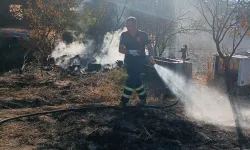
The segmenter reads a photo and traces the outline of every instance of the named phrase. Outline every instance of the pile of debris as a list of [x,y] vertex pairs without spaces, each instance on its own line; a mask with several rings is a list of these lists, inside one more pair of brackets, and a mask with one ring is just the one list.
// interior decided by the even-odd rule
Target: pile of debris
[[[103,72],[107,72],[113,69],[117,68],[121,68],[125,65],[124,64],[122,60],[118,60],[113,64],[101,64],[96,62],[95,58],[91,57],[82,58],[81,56],[77,55],[71,58],[67,59],[64,59],[70,56],[64,55],[62,57],[55,59],[54,58],[50,56],[47,58],[47,62],[45,66],[44,65],[44,70],[48,71],[55,70],[53,71],[58,71],[61,73],[71,75],[76,75],[90,73]],[[64,64],[64,62],[63,61],[67,61],[65,66],[60,64]]]

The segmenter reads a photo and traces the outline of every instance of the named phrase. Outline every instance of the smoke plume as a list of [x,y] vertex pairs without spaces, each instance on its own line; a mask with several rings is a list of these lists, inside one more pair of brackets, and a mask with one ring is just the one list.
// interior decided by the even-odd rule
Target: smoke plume
[[[87,41],[89,42],[85,44],[80,42],[74,42],[68,45],[67,45],[63,42],[59,42],[55,49],[52,53],[51,55],[56,61],[56,65],[58,65],[64,68],[66,68],[73,64],[75,62],[71,62],[77,60],[80,62],[76,62],[82,67],[86,67],[87,63],[91,62],[95,58],[91,57],[93,56],[93,50],[94,46],[93,41]],[[85,60],[85,63],[79,61],[81,60]],[[77,59],[74,59],[75,58]]]
[[125,28],[112,32],[108,32],[105,36],[100,50],[96,53],[94,53],[95,43],[89,39],[88,43],[74,42],[68,45],[67,45],[63,42],[59,42],[55,49],[52,53],[51,55],[56,61],[56,65],[58,65],[64,68],[66,68],[75,63],[77,63],[82,67],[80,68],[84,68],[88,65],[87,64],[92,62],[99,63],[103,65],[109,64],[113,64],[118,60],[123,60],[123,55],[119,53],[119,44],[120,36],[123,31],[125,31]]
[[100,53],[96,54],[95,59],[96,57],[97,62],[103,65],[108,64],[113,64],[118,60],[122,60],[124,56],[122,55],[124,54],[119,53],[119,45],[120,37],[121,33],[125,31],[125,27],[124,29],[120,29],[112,33],[113,32],[109,32],[105,35],[102,47]]

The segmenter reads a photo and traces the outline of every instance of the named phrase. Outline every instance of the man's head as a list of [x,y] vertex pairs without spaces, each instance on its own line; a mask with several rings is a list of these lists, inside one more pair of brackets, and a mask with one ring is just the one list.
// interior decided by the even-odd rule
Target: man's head
[[128,17],[126,21],[126,26],[128,31],[131,32],[135,32],[137,29],[137,21],[135,17]]

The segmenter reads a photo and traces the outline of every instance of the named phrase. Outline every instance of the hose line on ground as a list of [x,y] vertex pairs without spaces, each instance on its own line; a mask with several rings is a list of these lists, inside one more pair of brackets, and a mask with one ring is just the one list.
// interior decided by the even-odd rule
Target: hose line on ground
[[[27,117],[42,115],[50,114],[54,113],[63,112],[68,112],[70,111],[77,112],[89,110],[96,110],[96,109],[100,110],[105,109],[109,109],[122,110],[122,108],[120,108],[117,106],[108,106],[102,105],[100,106],[87,106],[79,108],[60,109],[60,110],[47,111],[36,113],[23,115],[15,117],[5,119],[1,120],[0,121],[0,125],[1,125],[7,122],[22,118]],[[165,106],[156,106],[152,105],[138,106],[139,105],[131,106],[127,106],[124,108],[123,108],[124,110],[128,108],[147,108],[164,109],[169,109],[173,107],[179,103],[178,99],[177,101],[172,104]]]

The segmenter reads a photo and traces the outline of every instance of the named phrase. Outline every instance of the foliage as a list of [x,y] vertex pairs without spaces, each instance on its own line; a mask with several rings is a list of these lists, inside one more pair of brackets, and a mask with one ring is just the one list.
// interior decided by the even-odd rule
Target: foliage
[[[42,66],[45,62],[47,58],[51,53],[54,48],[57,41],[61,39],[66,33],[70,33],[71,31],[75,31],[79,34],[86,32],[89,26],[95,23],[95,19],[91,15],[91,11],[87,9],[83,9],[79,10],[79,5],[84,1],[80,0],[70,0],[72,1],[64,0],[65,1],[59,0],[28,0],[27,2],[21,11],[23,15],[24,19],[27,19],[29,24],[29,29],[30,33],[29,35],[30,39],[28,45],[33,53],[38,63]],[[12,10],[13,16],[17,16],[21,12],[13,11]]]
[[35,50],[36,56],[39,62],[45,57],[50,54],[54,47],[54,45],[56,41],[60,36],[66,28],[76,17],[76,13],[71,10],[72,6],[67,3],[64,1],[56,0],[52,1],[44,0],[35,0],[37,1],[28,0],[27,5],[28,7],[24,9],[24,15],[29,21],[29,28],[31,32],[30,36],[32,48]]
[[[83,7],[85,8],[78,10],[77,16],[77,20],[74,20],[72,21],[72,25],[68,26],[68,30],[76,31],[75,32],[75,33],[77,36],[82,35],[86,32],[88,31],[89,27],[93,26],[97,23],[97,19],[93,16],[92,10],[86,6]],[[79,39],[82,40],[84,39]]]

